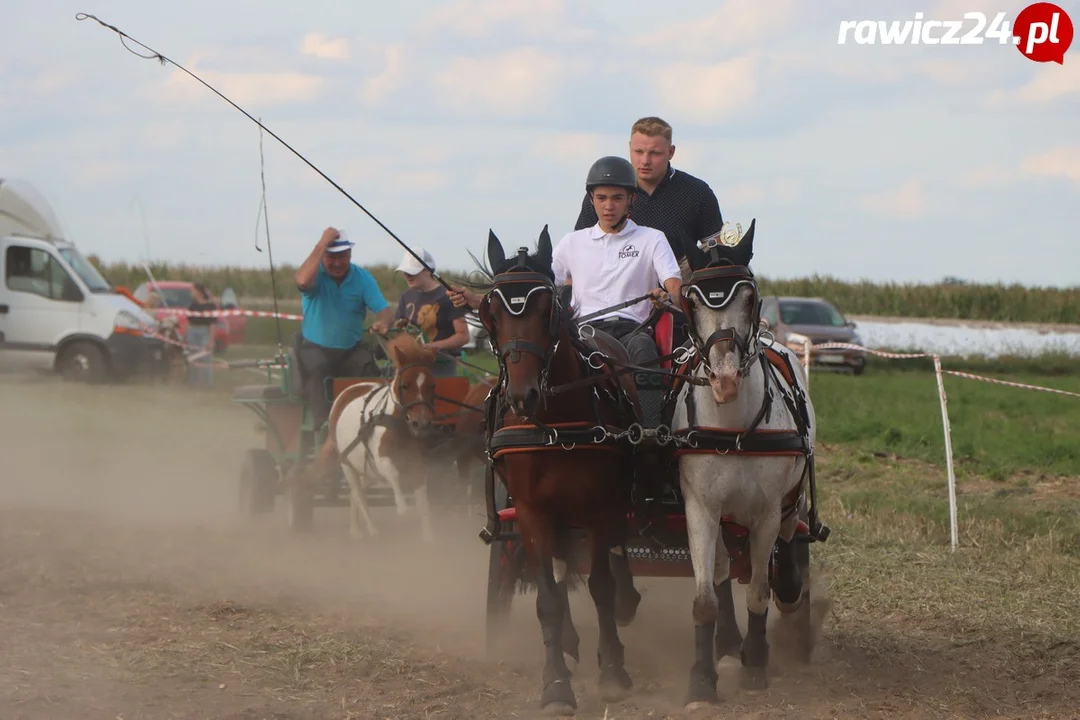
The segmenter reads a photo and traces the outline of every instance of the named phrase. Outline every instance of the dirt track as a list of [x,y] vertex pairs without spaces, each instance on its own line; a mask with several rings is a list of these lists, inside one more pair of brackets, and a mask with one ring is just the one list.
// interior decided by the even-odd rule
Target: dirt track
[[[542,646],[531,595],[517,601],[512,639],[499,663],[482,657],[486,550],[476,536],[480,518],[444,517],[436,527],[438,547],[420,547],[413,516],[375,515],[383,535],[376,540],[349,541],[343,509],[318,510],[314,537],[289,537],[281,513],[254,524],[234,516],[235,483],[242,449],[256,442],[253,416],[222,399],[148,387],[92,388],[0,375],[0,708],[2,720],[197,718],[238,720],[330,718],[533,718]],[[734,690],[734,675],[721,677],[729,698],[716,717],[882,718],[887,717],[1074,717],[1075,691],[995,667],[994,651],[955,643],[931,630],[860,621],[845,625],[841,610],[826,625],[814,666],[789,666],[778,651],[770,692],[752,697]],[[662,718],[679,714],[693,652],[689,580],[641,580],[646,597],[635,625],[621,632],[636,690],[631,700],[606,708],[609,718]],[[585,592],[573,598],[584,660],[575,678],[581,717],[606,717],[595,688],[595,615]]]

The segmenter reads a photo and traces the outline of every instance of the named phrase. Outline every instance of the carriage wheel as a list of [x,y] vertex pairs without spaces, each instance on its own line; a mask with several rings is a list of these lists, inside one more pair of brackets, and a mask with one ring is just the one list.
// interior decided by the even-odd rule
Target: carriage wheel
[[[802,584],[801,604],[797,610],[783,618],[792,632],[792,646],[799,661],[806,663],[810,662],[816,638],[813,626],[811,602],[811,589],[810,542],[799,542],[795,549],[797,561],[801,570]],[[798,517],[804,522],[809,524],[807,501],[804,495],[799,504]]]
[[250,449],[245,452],[241,470],[239,488],[239,506],[242,513],[248,516],[266,513],[273,510],[277,492],[278,472],[276,464],[271,454],[266,449]]
[[518,540],[495,541],[490,547],[487,596],[486,621],[486,650],[489,658],[495,659],[496,647],[505,629],[507,620],[512,608],[512,601],[524,568],[524,548]]
[[[294,533],[308,533],[313,530],[314,500],[314,491],[307,483],[301,481],[294,475],[286,485],[286,505],[288,525],[290,530]],[[299,474],[299,465],[293,473]]]
[[[485,634],[486,638],[486,651],[489,657],[494,657],[496,646],[503,632],[512,607],[512,600],[524,571],[525,557],[524,547],[520,541],[515,539],[494,541],[490,546],[488,573]],[[508,504],[508,495],[504,486],[500,482],[496,488],[496,508],[505,508]],[[513,532],[513,525],[504,525],[503,532]]]

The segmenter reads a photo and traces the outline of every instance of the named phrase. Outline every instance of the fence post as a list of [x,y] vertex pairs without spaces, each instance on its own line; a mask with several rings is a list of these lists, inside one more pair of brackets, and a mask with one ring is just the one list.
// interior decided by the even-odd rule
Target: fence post
[[951,442],[951,433],[947,407],[947,398],[943,382],[943,374],[939,355],[934,354],[933,358],[942,416],[946,456],[948,488],[950,522],[951,550],[955,552],[958,542],[958,538],[955,478]]
[[787,342],[790,348],[790,343],[801,343],[802,347],[802,363],[804,367],[804,373],[806,377],[807,390],[809,389],[810,375],[810,355],[812,343],[811,339],[807,336],[793,332],[788,334]]

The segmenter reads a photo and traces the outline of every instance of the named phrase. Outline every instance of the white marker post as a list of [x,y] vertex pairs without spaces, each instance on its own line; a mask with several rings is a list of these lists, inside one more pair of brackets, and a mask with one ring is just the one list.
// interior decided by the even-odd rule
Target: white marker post
[[957,515],[956,488],[951,441],[951,433],[947,407],[947,398],[943,382],[943,374],[939,355],[935,354],[933,358],[941,408],[946,454],[949,506],[950,518],[951,550],[955,552],[958,542]]
[[802,363],[804,367],[807,385],[807,389],[809,389],[810,375],[811,350],[812,342],[810,338],[800,333],[790,332],[787,338],[788,344],[801,344],[802,348]]

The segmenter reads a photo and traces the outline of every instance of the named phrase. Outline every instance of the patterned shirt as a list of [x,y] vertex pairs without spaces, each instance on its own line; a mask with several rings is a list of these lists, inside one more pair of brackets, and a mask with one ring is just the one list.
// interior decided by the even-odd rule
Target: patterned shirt
[[[686,254],[686,248],[721,230],[723,226],[722,217],[715,194],[706,182],[669,165],[669,170],[651,195],[639,188],[632,205],[631,217],[640,226],[654,228],[664,233],[677,259],[682,260]],[[590,196],[586,193],[574,230],[581,230],[595,225],[598,221]]]

